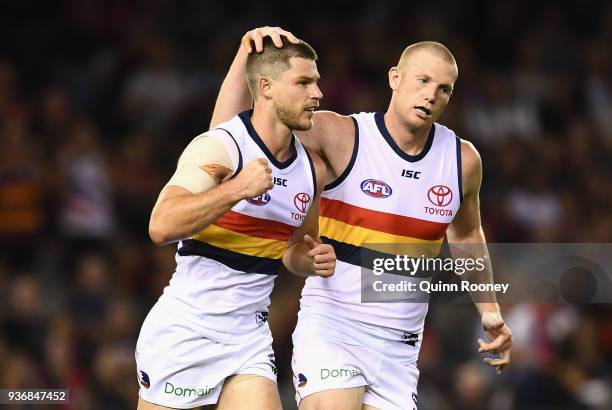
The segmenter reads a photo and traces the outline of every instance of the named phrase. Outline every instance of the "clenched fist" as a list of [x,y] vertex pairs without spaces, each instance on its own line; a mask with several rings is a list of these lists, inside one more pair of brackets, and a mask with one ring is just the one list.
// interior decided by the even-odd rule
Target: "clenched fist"
[[336,257],[335,252],[332,246],[328,244],[324,244],[319,241],[314,239],[309,235],[304,235],[304,241],[308,248],[307,256],[311,258],[313,266],[313,271],[314,275],[322,277],[329,277],[334,274],[336,263]]
[[272,172],[267,160],[262,158],[259,158],[248,163],[236,177],[233,182],[236,184],[240,196],[244,199],[252,198],[262,195],[273,187]]

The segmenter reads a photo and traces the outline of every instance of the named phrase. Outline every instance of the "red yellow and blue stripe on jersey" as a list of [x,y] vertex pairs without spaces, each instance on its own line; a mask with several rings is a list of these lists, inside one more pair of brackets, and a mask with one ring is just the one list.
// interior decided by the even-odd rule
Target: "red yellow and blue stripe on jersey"
[[404,254],[416,257],[423,255],[427,257],[432,257],[438,254],[443,241],[448,223],[435,222],[363,208],[337,200],[326,198],[321,198],[320,215],[320,233],[322,240],[334,246],[338,260],[355,265],[361,266],[361,255],[364,248],[387,254]]
[[225,265],[232,269],[250,273],[277,274],[282,264],[282,257],[287,247],[287,241],[295,229],[293,226],[277,221],[250,216],[230,210],[221,216],[218,220],[190,239],[183,241],[183,245],[178,252],[180,256],[193,255],[207,257]]

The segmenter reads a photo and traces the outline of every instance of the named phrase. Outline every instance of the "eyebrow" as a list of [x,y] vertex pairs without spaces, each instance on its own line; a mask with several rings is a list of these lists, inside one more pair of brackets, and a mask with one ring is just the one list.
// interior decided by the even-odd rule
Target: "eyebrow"
[[[446,87],[452,92],[454,88],[453,87],[452,85],[445,83],[441,84],[438,86],[445,87]],[[432,77],[426,74],[417,74],[417,77],[421,77],[425,78],[429,80],[433,78]]]
[[298,79],[295,80],[300,80],[315,81],[319,81],[320,79],[320,75],[312,76],[307,76],[303,75],[296,78]]

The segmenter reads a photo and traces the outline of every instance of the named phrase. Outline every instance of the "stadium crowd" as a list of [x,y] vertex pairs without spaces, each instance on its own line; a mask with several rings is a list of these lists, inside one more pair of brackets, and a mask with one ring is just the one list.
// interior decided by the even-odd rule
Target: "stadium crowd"
[[[44,2],[24,1],[0,5],[0,34],[4,41],[0,58],[0,388],[70,388],[70,409],[134,409],[138,390],[133,352],[141,323],[173,273],[175,246],[154,247],[147,235],[148,218],[158,193],[173,172],[176,159],[189,140],[207,129],[218,89],[244,32],[259,25],[280,25],[308,41],[319,53],[320,86],[324,94],[321,107],[344,113],[384,110],[389,93],[385,73],[407,44],[426,39],[443,42],[455,53],[460,73],[453,97],[441,121],[475,144],[483,159],[484,177],[480,204],[488,242],[592,242],[609,243],[612,233],[612,5],[604,1],[533,2],[519,1],[438,2],[408,6],[407,2],[326,2],[325,6],[294,11],[288,3],[128,1],[74,0]],[[503,305],[503,313],[514,333],[513,362],[499,378],[478,357],[476,340],[482,332],[475,309],[469,304],[432,303],[420,357],[419,409],[612,409],[612,304],[530,304],[517,302]],[[291,341],[302,278],[279,276],[269,316],[275,342],[281,395],[288,408],[294,407],[290,365]]]

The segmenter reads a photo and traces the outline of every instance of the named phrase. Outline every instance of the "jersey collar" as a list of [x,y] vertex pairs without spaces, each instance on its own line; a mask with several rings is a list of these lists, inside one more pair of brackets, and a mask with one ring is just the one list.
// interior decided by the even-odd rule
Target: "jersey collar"
[[252,109],[243,112],[238,115],[253,140],[259,147],[274,166],[279,169],[283,169],[289,167],[297,157],[297,150],[295,146],[295,136],[292,134],[291,140],[292,154],[286,161],[279,161],[270,151],[252,125],[251,118],[253,111]]
[[384,122],[384,112],[377,112],[375,115],[375,122],[380,132],[392,149],[403,159],[410,162],[415,162],[419,161],[425,157],[429,151],[433,143],[435,131],[435,124],[433,124],[428,135],[425,145],[420,153],[416,155],[410,155],[403,151],[397,144],[390,134]]

